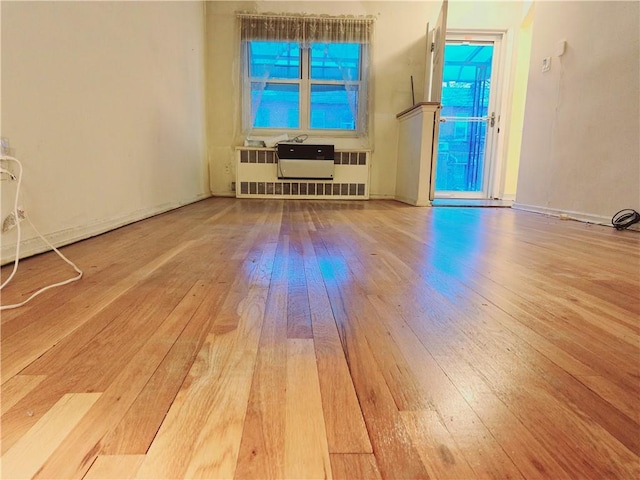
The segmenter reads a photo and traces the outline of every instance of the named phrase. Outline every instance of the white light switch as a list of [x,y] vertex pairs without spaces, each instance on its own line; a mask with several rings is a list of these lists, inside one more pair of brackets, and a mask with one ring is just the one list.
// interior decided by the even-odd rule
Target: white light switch
[[551,66],[551,57],[544,57],[542,61],[542,72],[547,72],[550,70]]

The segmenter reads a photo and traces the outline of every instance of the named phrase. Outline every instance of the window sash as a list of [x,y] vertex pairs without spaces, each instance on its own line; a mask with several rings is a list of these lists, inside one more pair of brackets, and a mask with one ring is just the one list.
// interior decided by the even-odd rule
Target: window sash
[[[243,50],[244,55],[243,82],[243,131],[250,131],[255,130],[267,133],[271,130],[285,130],[306,133],[320,134],[327,133],[354,136],[361,135],[366,132],[367,72],[366,58],[368,54],[367,45],[360,45],[360,55],[358,69],[358,80],[336,80],[310,79],[311,69],[311,49],[307,47],[300,47],[300,78],[296,79],[260,77],[249,77],[250,69],[250,42],[246,41]],[[299,112],[298,127],[283,127],[279,126],[261,127],[254,126],[259,106],[252,103],[252,87],[253,83],[272,84],[299,84]],[[356,109],[352,113],[355,125],[355,129],[325,128],[311,128],[311,90],[313,85],[343,85],[347,92],[357,89]],[[353,110],[352,105],[347,106]]]

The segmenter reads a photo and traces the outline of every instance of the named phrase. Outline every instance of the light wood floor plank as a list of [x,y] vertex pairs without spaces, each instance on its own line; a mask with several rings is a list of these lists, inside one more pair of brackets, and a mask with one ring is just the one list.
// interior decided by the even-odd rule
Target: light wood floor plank
[[138,474],[138,478],[232,478],[235,472],[248,399],[265,309],[268,290],[263,285],[270,277],[275,245],[267,244],[247,297],[237,307],[240,318],[237,330],[222,334],[212,334],[205,344],[187,378],[186,384],[177,397],[153,443]]
[[334,480],[376,480],[382,478],[376,464],[375,455],[371,454],[331,454],[330,457],[333,476]]
[[467,479],[471,480],[478,477],[467,461],[464,453],[458,446],[453,437],[442,422],[439,413],[432,410],[422,410],[420,411],[409,411],[401,413],[407,429],[431,478],[456,480],[461,479]]
[[10,379],[2,386],[1,395],[0,415],[1,415],[12,407],[46,378],[46,375],[16,375]]
[[287,337],[287,297],[288,285],[287,281],[289,250],[289,235],[281,232],[278,240],[272,273],[265,314],[247,408],[235,475],[239,479],[284,479],[284,462],[287,342],[283,340]]
[[372,453],[372,448],[347,364],[327,293],[309,236],[306,233],[303,237],[304,264],[308,294],[311,311],[314,343],[323,408],[329,451],[333,453]]
[[137,472],[144,459],[144,455],[99,455],[87,473],[82,480],[127,480],[135,478]]
[[[568,475],[586,465],[591,472],[606,472],[606,477],[621,478],[632,478],[640,472],[637,457],[596,426],[593,430],[590,426],[576,423],[568,411],[560,415],[557,409],[562,407],[551,398],[547,397],[537,389],[531,388],[525,393],[496,394],[497,387],[495,380],[481,383],[469,364],[457,358],[448,357],[440,359],[441,364],[446,365],[447,372],[465,393],[467,399],[495,436],[506,447],[515,452],[514,459],[524,473],[531,477],[537,471],[546,477],[556,477],[553,473],[555,465],[541,461],[542,454],[551,455],[555,461]],[[523,424],[519,426],[511,414],[502,414],[505,399],[514,405],[518,405],[518,420]],[[567,443],[566,451],[559,452],[553,448],[556,442]],[[520,437],[529,438],[528,442],[516,437],[520,431]],[[540,450],[535,449],[537,445],[543,446]]]
[[302,241],[302,236],[306,230],[306,224],[303,212],[293,208],[285,208],[282,231],[287,233],[289,240],[289,254],[287,278],[288,288],[287,329],[288,338],[313,338],[309,300],[304,269],[304,260]]
[[[112,382],[122,373],[123,369],[147,342],[195,281],[188,276],[171,276],[160,288],[149,288],[149,284],[138,294],[139,303],[134,304],[127,314],[122,314],[118,308],[115,313],[110,310],[107,325],[100,330],[100,335],[81,345],[72,358],[66,361],[58,358],[57,371],[51,371],[51,375],[3,416],[3,425],[8,427],[2,431],[3,449],[10,447],[20,434],[32,425],[52,404],[66,392],[82,392],[107,391]],[[25,419],[21,412],[25,407],[34,412],[33,416]],[[121,341],[126,331],[127,341]],[[154,370],[158,364],[147,366]],[[170,274],[176,270],[170,269],[166,273]],[[183,328],[183,324],[173,328]]]
[[80,393],[65,395],[14,445],[2,456],[2,477],[9,479],[24,479],[33,477],[42,467],[49,457],[95,403],[101,395],[100,393]]
[[[344,288],[353,282],[348,273],[348,268],[337,252],[327,246],[318,235],[312,235],[313,246],[322,266],[322,274],[325,281],[351,373],[380,471],[383,477],[398,478],[429,478],[405,429],[396,406],[385,382],[376,366],[374,358],[364,336],[366,321],[370,312],[366,303],[362,301],[361,294],[348,295],[353,289]],[[399,463],[403,463],[402,470],[398,470]]]
[[286,314],[287,310],[287,283],[272,285],[269,296],[250,393],[235,474],[235,478],[260,480],[284,478],[285,413],[286,401],[286,376],[287,342],[282,340],[287,336]]
[[289,339],[287,343],[287,380],[285,430],[285,441],[284,450],[285,454],[284,477],[290,479],[305,479],[332,478],[330,461],[320,393],[313,340],[301,339]]
[[[478,408],[483,402],[476,403],[471,401],[477,391],[495,395],[508,405],[539,405],[535,408],[525,409],[517,408],[519,418],[524,421],[532,433],[537,437],[539,429],[546,429],[545,437],[560,438],[566,431],[571,431],[574,436],[584,437],[578,444],[582,445],[579,451],[549,460],[551,464],[565,460],[572,460],[564,466],[567,472],[573,471],[575,467],[573,460],[583,455],[584,451],[595,444],[589,439],[594,433],[590,427],[571,425],[575,418],[573,411],[568,410],[554,422],[548,420],[548,413],[561,406],[549,391],[548,380],[553,377],[539,377],[533,372],[527,372],[521,361],[504,360],[511,353],[498,354],[495,349],[490,357],[486,355],[486,343],[481,347],[469,338],[464,341],[464,349],[452,349],[442,342],[438,342],[438,333],[433,329],[422,329],[422,323],[418,323],[418,318],[423,318],[423,313],[410,319],[410,324],[425,345],[431,350],[436,352],[437,361],[461,391],[468,395],[467,399],[479,414],[484,411]],[[598,450],[584,456],[584,461],[592,464],[595,471],[597,463],[602,469],[612,456],[617,457],[617,463],[625,464],[626,450],[614,447],[610,436],[602,436],[603,444]],[[557,456],[557,450],[548,447],[545,440],[541,444],[546,447],[546,455]],[[465,363],[465,358],[467,364],[472,364],[474,368],[465,367],[464,373],[456,374],[455,368],[461,368]],[[558,385],[561,389],[553,389],[555,396],[568,393],[564,386]],[[526,393],[519,387],[519,378],[528,385]],[[544,466],[543,458],[539,453],[534,463]],[[490,431],[497,434],[500,430],[495,426],[487,425]],[[577,441],[567,439],[569,450]],[[505,451],[507,449],[504,437],[497,437],[504,445]],[[489,404],[490,397],[484,397],[484,404]],[[610,410],[615,418],[617,412]],[[454,314],[451,318],[462,318]],[[549,364],[550,371],[554,372],[553,367]],[[576,381],[570,376],[569,382]],[[557,422],[568,423],[563,426]],[[596,424],[595,431],[600,428]],[[492,386],[489,391],[487,384]],[[592,398],[591,402],[598,399]],[[526,471],[526,467],[520,467]]]
[[[216,303],[217,298],[208,294],[213,286],[212,282],[198,281],[168,317],[167,322],[190,318],[190,320],[181,332],[160,364],[123,418],[113,430],[106,435],[102,442],[101,452],[115,457],[146,453],[197,354],[212,320],[206,316],[197,314],[202,304],[209,306]],[[172,338],[168,337],[161,341],[171,342]]]
[[[499,479],[503,477],[521,478],[521,473],[509,455],[494,437],[491,431],[471,407],[451,379],[404,321],[399,321],[391,306],[382,301],[376,296],[369,296],[372,304],[380,316],[390,336],[396,339],[395,348],[399,345],[405,358],[410,359],[410,363],[403,362],[405,373],[404,378],[408,389],[414,391],[415,401],[411,406],[416,407],[415,411],[400,412],[430,474],[437,475],[443,474],[450,475],[452,471],[464,471],[464,461],[471,466],[474,473],[472,477]],[[425,453],[425,448],[435,448],[432,444],[424,446],[424,430],[440,436],[443,447],[435,457]],[[456,451],[456,445],[463,456],[463,461],[451,466],[448,462]],[[421,420],[418,424],[410,424],[408,419]],[[444,426],[449,435],[443,431],[440,423]],[[431,332],[433,326],[425,322]]]
[[[68,314],[61,316],[54,322],[47,324],[42,328],[39,324],[35,324],[33,328],[27,328],[16,333],[17,338],[11,340],[2,351],[2,378],[9,378],[22,370],[71,332],[80,327],[86,319],[100,312],[126,291],[130,290],[135,284],[148,276],[169,260],[186,248],[189,244],[184,244],[176,247],[159,258],[145,268],[133,273],[117,285],[105,291],[100,299],[90,307],[90,312],[84,311],[82,316]],[[85,308],[79,304],[76,308]],[[20,348],[13,347],[18,344]]]
[[122,420],[161,363],[176,340],[184,329],[184,319],[177,316],[169,316],[138,350],[134,356],[113,380],[102,396],[79,425],[69,435],[52,456],[39,474],[43,478],[55,478],[55,472],[61,472],[65,476],[70,478],[83,475],[100,452],[100,443],[105,435]]

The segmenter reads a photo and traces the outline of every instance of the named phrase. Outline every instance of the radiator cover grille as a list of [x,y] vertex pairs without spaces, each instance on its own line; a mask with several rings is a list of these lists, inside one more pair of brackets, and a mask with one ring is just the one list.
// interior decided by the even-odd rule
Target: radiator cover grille
[[333,180],[311,179],[278,179],[278,159],[275,149],[242,147],[237,149],[236,178],[236,197],[241,198],[295,198],[299,199],[314,198],[357,200],[369,199],[369,151],[335,151],[334,158],[335,171]]
[[240,183],[240,194],[244,195],[293,196],[337,196],[364,197],[366,186],[364,183],[332,183],[297,181],[261,182],[250,182],[244,181]]

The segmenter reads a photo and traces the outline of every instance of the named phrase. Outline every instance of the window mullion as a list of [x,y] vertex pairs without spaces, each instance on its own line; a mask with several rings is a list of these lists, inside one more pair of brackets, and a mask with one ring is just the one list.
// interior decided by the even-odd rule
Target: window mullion
[[278,78],[272,79],[267,78],[266,80],[263,78],[251,78],[250,77],[249,82],[262,82],[270,84],[289,84],[298,85],[300,82],[300,80],[293,79],[282,79]]
[[310,84],[309,77],[310,49],[307,45],[301,48],[301,68],[300,91],[300,109],[301,121],[300,125],[302,130],[308,130],[310,127]]

